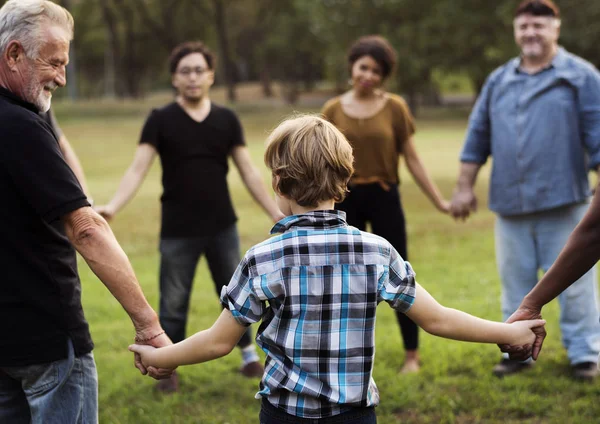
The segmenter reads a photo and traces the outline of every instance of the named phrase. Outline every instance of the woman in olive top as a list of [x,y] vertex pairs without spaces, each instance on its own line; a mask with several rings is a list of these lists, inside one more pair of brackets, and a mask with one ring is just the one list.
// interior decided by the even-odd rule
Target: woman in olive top
[[[398,174],[399,156],[403,154],[409,171],[423,192],[441,212],[448,213],[449,203],[444,199],[424,168],[414,147],[413,136],[415,129],[412,116],[404,100],[400,97],[386,92],[380,88],[392,71],[396,60],[396,53],[387,40],[379,36],[365,36],[357,40],[352,46],[348,54],[352,88],[346,93],[327,102],[322,111],[325,117],[343,132],[353,147],[355,160],[355,173],[349,185],[350,194],[337,207],[346,212],[348,224],[364,230],[369,221],[373,233],[386,238],[403,257],[407,260],[407,249],[405,220],[398,190],[399,179]],[[418,372],[419,368],[418,343],[418,326],[403,314],[398,313],[397,318],[401,329],[406,355],[402,373]]]

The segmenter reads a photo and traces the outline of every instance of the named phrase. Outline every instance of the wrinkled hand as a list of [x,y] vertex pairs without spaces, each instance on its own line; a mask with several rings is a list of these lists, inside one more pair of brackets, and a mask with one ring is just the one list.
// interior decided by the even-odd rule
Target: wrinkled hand
[[476,212],[477,208],[477,199],[472,189],[456,189],[453,195],[450,206],[450,212],[453,218],[457,220],[466,220],[472,212]]
[[[148,375],[157,380],[169,378],[175,369],[169,369],[157,368],[150,366],[146,368],[144,365],[139,353],[134,353],[134,365],[144,375]],[[134,342],[138,345],[145,345],[157,348],[170,345],[173,343],[166,334],[163,334],[146,342]],[[159,330],[154,330],[153,332],[149,332],[148,330],[136,332],[136,339],[141,340],[146,339],[162,331],[159,326]]]
[[115,213],[114,209],[108,205],[99,205],[94,207],[94,210],[99,214],[106,220],[109,221],[114,217]]
[[[535,340],[531,349],[528,349],[522,346],[498,345],[501,351],[509,354],[510,359],[515,360],[523,361],[531,357],[536,360],[542,348],[543,342],[546,336],[546,331],[544,326],[531,328],[531,330],[535,335]],[[507,323],[512,323],[517,321],[541,319],[541,310],[530,308],[522,305],[508,318]]]

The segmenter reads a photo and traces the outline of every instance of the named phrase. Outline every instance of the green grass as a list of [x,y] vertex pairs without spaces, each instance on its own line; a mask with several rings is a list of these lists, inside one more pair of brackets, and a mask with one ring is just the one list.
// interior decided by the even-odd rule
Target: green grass
[[[391,310],[385,304],[379,309],[376,341],[377,351],[374,376],[381,393],[381,403],[377,410],[379,423],[588,423],[596,421],[600,415],[600,384],[577,384],[570,379],[567,359],[560,342],[556,302],[545,308],[549,336],[538,364],[530,372],[501,380],[492,378],[490,370],[500,357],[496,346],[453,342],[421,333],[422,373],[404,377],[398,374],[403,361],[403,350],[399,330]],[[259,382],[241,379],[236,372],[240,359],[237,350],[225,358],[210,363],[180,368],[181,393],[163,398],[153,391],[154,381],[141,376],[132,365],[132,358],[126,349],[134,334],[130,321],[120,306],[81,260],[84,306],[96,346],[95,353],[100,381],[100,419],[102,423],[256,423],[260,404],[254,397]],[[457,223],[436,212],[403,169],[401,190],[408,223],[410,257],[419,281],[443,304],[495,321],[501,318],[499,301],[500,285],[494,262],[493,216],[485,207],[489,167],[485,167],[477,186],[481,206],[478,213],[466,223]],[[167,96],[157,96],[140,103],[118,103],[58,104],[56,108],[64,131],[79,155],[85,169],[92,194],[99,205],[110,199],[133,155],[144,119],[149,110],[166,102]],[[146,295],[155,308],[158,304],[158,252],[160,169],[157,161],[136,197],[111,223],[115,234],[130,258]],[[425,111],[418,122],[417,147],[426,166],[445,195],[450,197],[458,170],[458,156],[466,125],[465,112],[444,113]],[[271,224],[245,190],[236,171],[232,170],[230,180],[244,250],[267,237]],[[268,174],[261,162],[265,135],[292,109],[245,106],[239,108],[251,153],[267,180]],[[210,326],[221,310],[205,262],[201,262],[196,277],[190,313],[188,334]]]

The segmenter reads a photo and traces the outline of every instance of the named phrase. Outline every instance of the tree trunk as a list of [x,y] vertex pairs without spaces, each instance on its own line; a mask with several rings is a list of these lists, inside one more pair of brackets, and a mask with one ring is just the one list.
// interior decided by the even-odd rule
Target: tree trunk
[[105,53],[104,70],[104,97],[110,98],[114,98],[116,94],[116,75],[117,59],[119,56],[119,50],[118,35],[116,27],[116,20],[113,11],[110,6],[108,0],[101,0],[101,5],[103,13],[103,17],[105,24],[107,41]]
[[268,64],[264,64],[260,72],[260,79],[262,87],[262,90],[264,97],[269,98],[273,97],[273,93],[271,81],[270,69]]
[[215,26],[217,34],[219,55],[221,60],[221,74],[225,81],[227,88],[227,99],[231,102],[236,102],[236,97],[235,84],[233,72],[233,64],[232,64],[229,52],[229,46],[226,28],[226,19],[224,6],[222,0],[213,0],[215,19]]

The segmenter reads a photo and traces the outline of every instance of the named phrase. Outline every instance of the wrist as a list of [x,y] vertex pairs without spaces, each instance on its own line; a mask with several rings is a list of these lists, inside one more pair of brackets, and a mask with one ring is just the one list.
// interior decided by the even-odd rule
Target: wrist
[[141,312],[131,315],[131,319],[133,323],[136,333],[136,339],[146,339],[150,338],[154,336],[158,333],[162,331],[156,312],[149,306]]

